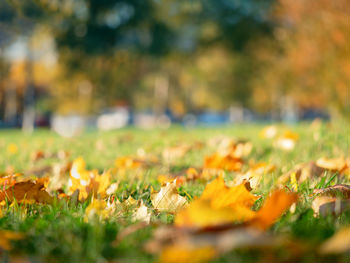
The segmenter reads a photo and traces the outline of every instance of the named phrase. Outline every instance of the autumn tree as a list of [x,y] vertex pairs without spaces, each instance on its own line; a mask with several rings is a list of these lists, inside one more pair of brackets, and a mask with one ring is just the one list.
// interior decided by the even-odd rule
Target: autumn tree
[[274,94],[278,96],[287,95],[293,97],[301,107],[322,108],[326,106],[330,106],[336,109],[344,115],[348,114],[350,109],[350,91],[349,87],[350,75],[350,51],[348,44],[350,37],[350,3],[345,0],[279,0],[271,15],[271,19],[276,25],[274,32],[274,40],[264,40],[255,52],[263,65],[260,75],[255,82],[256,98],[258,103],[266,99],[265,104],[271,97],[266,94]]

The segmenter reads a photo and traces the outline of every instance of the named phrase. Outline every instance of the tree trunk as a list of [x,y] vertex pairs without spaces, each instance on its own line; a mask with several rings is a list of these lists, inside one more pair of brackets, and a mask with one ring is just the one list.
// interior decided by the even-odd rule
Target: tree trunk
[[33,132],[34,128],[35,120],[35,87],[33,81],[33,68],[31,52],[31,48],[29,46],[28,48],[28,54],[26,67],[27,81],[27,86],[24,93],[24,98],[22,126],[22,131],[28,133],[29,133]]

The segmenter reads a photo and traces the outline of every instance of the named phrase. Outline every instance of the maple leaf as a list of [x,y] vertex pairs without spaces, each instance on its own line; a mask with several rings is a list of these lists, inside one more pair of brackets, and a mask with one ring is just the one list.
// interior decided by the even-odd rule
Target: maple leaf
[[53,198],[46,192],[44,184],[44,180],[40,180],[36,181],[30,181],[18,182],[13,185],[6,190],[0,192],[0,201],[7,200],[11,202],[15,200],[18,202],[33,202],[50,204],[53,202]]
[[110,212],[107,208],[107,202],[103,200],[101,200],[93,199],[92,201],[87,208],[86,207],[84,221],[86,222],[90,222],[97,219],[99,220],[103,220],[109,217]]
[[270,195],[264,203],[261,209],[256,213],[255,218],[251,221],[249,225],[264,230],[270,227],[291,205],[297,201],[298,195],[294,193],[288,193],[282,190],[276,190],[270,194]]
[[166,185],[162,187],[158,193],[155,193],[151,194],[151,201],[154,208],[160,211],[169,212],[176,212],[183,208],[187,203],[187,199],[184,197],[178,194],[176,187],[176,180],[174,180],[174,181],[170,183],[166,183]]
[[106,171],[108,172],[105,172],[101,175],[97,174],[92,178],[91,187],[92,188],[94,193],[99,196],[103,198],[108,194],[106,192],[109,187],[110,187],[111,175],[110,171]]
[[106,197],[107,193],[105,192],[109,189],[111,179],[111,175],[110,171],[105,172],[101,175],[98,174],[97,170],[90,171],[86,170],[85,166],[85,162],[82,157],[78,157],[73,163],[70,172],[70,178],[68,183],[70,192],[74,192],[79,189],[79,200],[85,200],[92,192],[96,196],[102,197],[102,198]]
[[255,212],[250,209],[256,200],[257,198],[248,191],[244,185],[235,186],[230,188],[226,186],[222,177],[219,177],[207,185],[200,198],[195,200],[187,207],[178,213],[175,218],[175,225],[180,226],[189,226],[204,227],[206,226],[223,224],[236,221],[246,221],[252,219],[254,216]]
[[149,224],[151,216],[151,214],[148,210],[148,208],[144,205],[142,200],[141,199],[138,206],[133,213],[132,218],[133,221],[137,221],[144,222],[148,224]]
[[219,177],[207,185],[201,197],[193,202],[187,207],[179,212],[175,218],[175,226],[198,227],[203,227],[216,225],[220,225],[232,222],[248,222],[249,225],[261,229],[265,229],[274,223],[277,218],[283,214],[297,199],[297,195],[292,193],[287,193],[281,190],[275,190],[265,202],[261,209],[257,212],[250,210],[257,198],[257,197],[250,193],[243,184],[236,186],[230,188],[226,186],[222,177]]

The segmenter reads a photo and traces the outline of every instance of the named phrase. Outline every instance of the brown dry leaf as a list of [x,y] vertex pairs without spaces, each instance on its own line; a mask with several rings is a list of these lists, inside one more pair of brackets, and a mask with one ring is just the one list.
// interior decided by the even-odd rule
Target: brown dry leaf
[[6,250],[10,250],[11,248],[11,241],[19,240],[24,239],[24,234],[7,230],[0,230],[0,248]]
[[322,254],[338,254],[346,252],[350,250],[350,228],[349,226],[342,229],[335,233],[332,237],[327,240],[320,246],[319,251]]
[[27,176],[34,175],[40,177],[48,175],[52,172],[52,167],[50,165],[47,165],[39,167],[34,167],[25,171],[24,170],[24,175],[29,175]]
[[166,183],[166,185],[162,187],[158,193],[155,193],[151,194],[151,201],[154,208],[160,211],[173,213],[178,211],[187,205],[187,199],[184,197],[178,194],[176,187],[176,180],[174,180],[174,181],[170,183]]
[[313,193],[316,195],[323,196],[328,196],[341,198],[350,199],[350,185],[341,184],[337,184],[335,185],[320,189],[314,189]]
[[53,201],[53,197],[50,196],[45,189],[44,180],[39,180],[35,182],[31,181],[18,182],[16,183],[5,191],[0,191],[0,201],[7,200],[11,202],[15,200],[18,202],[27,202],[25,201],[33,202],[51,204]]
[[315,162],[310,162],[308,163],[298,164],[294,169],[283,175],[278,178],[277,183],[278,184],[283,185],[287,183],[290,179],[293,173],[298,183],[301,183],[308,179],[316,178],[321,176],[325,170],[321,167],[317,166]]
[[293,244],[283,236],[275,237],[261,231],[247,227],[247,224],[243,224],[221,229],[222,228],[212,229],[201,229],[197,231],[193,229],[183,228],[176,228],[169,226],[162,226],[156,229],[153,234],[154,238],[147,243],[145,247],[146,251],[150,253],[158,253],[162,250],[161,259],[164,255],[168,255],[166,259],[171,256],[166,253],[168,249],[175,253],[177,248],[183,248],[183,250],[178,253],[183,253],[186,260],[188,260],[187,255],[191,255],[193,251],[204,248],[209,248],[216,254],[210,255],[214,257],[217,255],[240,248],[251,248],[260,249],[286,247]]
[[321,215],[323,216],[331,214],[338,215],[346,210],[349,210],[350,206],[350,185],[341,184],[337,184],[326,188],[320,189],[314,189],[313,194],[318,196],[312,201],[312,208],[314,211],[315,216]]
[[317,216],[322,215],[320,216],[334,215],[336,216],[340,214],[345,211],[350,210],[350,200],[342,200],[338,198],[327,196],[321,196],[315,198],[312,203],[312,208],[314,211],[314,216]]

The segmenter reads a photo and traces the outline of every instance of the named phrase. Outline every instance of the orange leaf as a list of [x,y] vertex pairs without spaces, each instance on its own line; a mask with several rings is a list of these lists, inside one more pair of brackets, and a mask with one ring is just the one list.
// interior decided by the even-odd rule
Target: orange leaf
[[47,203],[49,204],[53,202],[53,198],[46,192],[44,185],[40,182],[24,181],[26,182],[21,182],[17,183],[9,188],[5,191],[1,191],[0,194],[0,201],[6,200],[6,199],[12,202],[15,200],[18,202],[27,201],[34,201],[40,203]]
[[297,194],[293,193],[288,193],[282,190],[275,190],[265,202],[262,207],[257,213],[255,217],[250,224],[251,226],[259,228],[264,230],[268,228],[298,199]]

